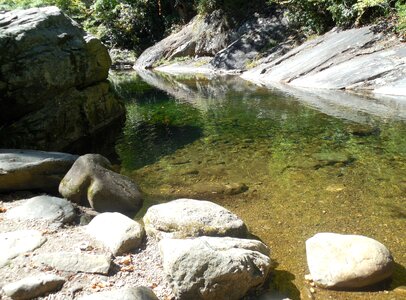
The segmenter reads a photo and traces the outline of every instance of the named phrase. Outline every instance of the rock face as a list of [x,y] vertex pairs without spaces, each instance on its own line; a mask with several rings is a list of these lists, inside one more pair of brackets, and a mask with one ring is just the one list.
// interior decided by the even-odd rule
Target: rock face
[[125,300],[159,300],[150,288],[144,287],[134,287],[132,288],[125,288],[111,291],[101,292],[94,294],[81,297],[79,300],[112,300],[116,299]]
[[78,158],[61,182],[59,187],[59,191],[64,197],[73,202],[84,205],[89,205],[99,212],[120,212],[128,214],[134,214],[142,207],[142,200],[141,195],[135,183],[128,178],[112,171],[110,162],[102,156],[97,154],[88,154]]
[[198,237],[200,238],[182,240],[174,239],[164,239],[159,244],[163,259],[164,270],[172,284],[174,293],[178,299],[235,299],[239,299],[252,289],[257,287],[263,284],[269,272],[271,262],[269,256],[269,250],[263,243],[253,240],[248,240],[224,237],[223,238],[211,237]]
[[283,17],[283,12],[276,12],[272,17],[258,17],[244,23],[237,31],[238,38],[227,46],[226,48],[216,53],[211,63],[216,69],[233,70],[237,70],[241,71],[246,70],[249,64],[258,57],[260,53],[274,47],[285,39],[288,31],[287,22]]
[[56,6],[4,12],[0,13],[0,84],[0,142],[2,146],[17,147],[32,147],[44,149],[62,149],[80,138],[91,134],[123,115],[124,111],[123,105],[111,95],[109,85],[106,80],[111,62],[107,50],[98,39],[86,34],[75,22],[66,16]]
[[148,235],[154,236],[159,239],[164,238],[180,238],[201,236],[205,235],[210,236],[222,236],[245,237],[247,234],[247,228],[243,221],[234,214],[222,207],[211,202],[201,200],[185,199],[179,199],[170,202],[153,206],[148,209],[143,219],[145,225],[145,229]]
[[46,238],[42,236],[41,232],[34,230],[21,230],[17,231],[4,233],[0,233],[0,268],[9,262],[8,261],[19,255],[36,249],[46,242]]
[[0,149],[0,192],[5,192],[19,190],[25,190],[38,189],[50,192],[56,192],[61,180],[73,164],[77,157],[73,155],[69,154],[53,152],[48,152],[28,150]]
[[19,281],[8,284],[3,287],[3,289],[7,296],[17,300],[31,299],[45,294],[54,291],[58,290],[62,287],[65,282],[65,278],[51,274],[42,274],[35,276],[27,277]]
[[198,16],[192,19],[189,24],[185,26],[182,30],[164,39],[153,46],[145,50],[136,61],[136,68],[150,68],[154,66],[160,61],[167,60],[171,60],[177,57],[210,56],[214,56],[215,53],[226,47],[232,38],[234,32],[228,28],[226,19],[220,11],[216,11],[211,14],[203,17]]
[[310,88],[364,90],[377,90],[375,92],[399,95],[405,95],[404,90],[405,86],[403,81],[406,73],[406,65],[405,60],[406,54],[405,45],[386,38],[384,34],[375,33],[371,26],[343,31],[335,29],[324,35],[304,43],[276,59],[269,58],[267,62],[243,74],[242,78],[261,84],[270,85],[280,82],[287,83],[293,86]]
[[10,219],[19,219],[23,220],[36,219],[51,221],[51,222],[66,223],[72,221],[75,217],[74,208],[70,202],[64,199],[45,195],[30,198],[23,204],[10,210],[6,213],[6,217]]
[[139,246],[144,236],[144,231],[141,225],[133,220],[119,213],[104,213],[95,217],[89,224],[86,229],[87,233],[104,244],[104,245],[110,249],[113,255],[120,255],[133,249]]
[[343,235],[332,233],[319,233],[306,241],[306,245],[307,261],[311,276],[313,281],[319,286],[327,288],[344,289],[351,289],[365,287],[379,282],[391,276],[393,271],[394,264],[393,259],[388,249],[383,245],[375,240],[364,236],[354,235]]
[[68,252],[60,252],[58,253],[44,253],[36,255],[33,259],[34,264],[38,266],[49,266],[58,270],[72,272],[81,272],[90,273],[107,274],[110,268],[112,260],[110,256],[102,255],[96,255],[80,253]]

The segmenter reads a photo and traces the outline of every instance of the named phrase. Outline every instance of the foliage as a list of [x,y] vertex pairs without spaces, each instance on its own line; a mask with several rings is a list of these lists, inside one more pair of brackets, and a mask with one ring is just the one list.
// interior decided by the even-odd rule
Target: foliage
[[320,33],[324,32],[333,26],[348,27],[355,25],[361,25],[370,23],[382,16],[389,14],[394,8],[396,3],[404,2],[404,0],[399,1],[391,0],[287,0],[271,0],[271,2],[275,2],[280,4],[288,9],[287,15],[291,22],[295,23],[300,26],[309,33]]
[[396,6],[398,17],[398,26],[397,28],[400,33],[406,37],[406,1],[398,1],[398,4],[397,2]]

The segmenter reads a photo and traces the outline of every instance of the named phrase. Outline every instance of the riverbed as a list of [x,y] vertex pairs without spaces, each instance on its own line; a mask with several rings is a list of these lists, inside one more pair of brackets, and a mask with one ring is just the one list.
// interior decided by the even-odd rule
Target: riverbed
[[[113,84],[126,103],[127,118],[123,133],[118,139],[115,146],[122,173],[131,176],[138,184],[146,200],[141,216],[149,205],[183,197],[213,201],[231,210],[245,221],[251,233],[269,246],[275,268],[269,284],[270,294],[286,296],[292,299],[308,298],[323,299],[401,299],[405,297],[406,263],[406,100],[395,98],[379,99],[340,92],[289,89],[281,86],[269,89],[251,84],[237,77],[172,76],[146,71],[138,74],[133,72],[111,74]],[[308,273],[305,252],[305,240],[319,232],[330,232],[365,235],[384,243],[393,254],[396,264],[393,280],[364,291],[350,292],[329,291],[318,289],[312,294],[304,276]]]

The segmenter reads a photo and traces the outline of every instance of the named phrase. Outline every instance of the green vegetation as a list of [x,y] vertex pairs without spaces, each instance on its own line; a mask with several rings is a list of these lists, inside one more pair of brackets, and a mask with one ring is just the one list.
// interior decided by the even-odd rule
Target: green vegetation
[[308,33],[322,33],[335,26],[347,28],[356,25],[363,25],[372,23],[382,17],[387,17],[393,14],[398,20],[399,27],[400,32],[405,30],[406,9],[404,0],[313,0],[270,0],[270,2],[277,3],[287,8],[287,15],[290,20],[295,23]]

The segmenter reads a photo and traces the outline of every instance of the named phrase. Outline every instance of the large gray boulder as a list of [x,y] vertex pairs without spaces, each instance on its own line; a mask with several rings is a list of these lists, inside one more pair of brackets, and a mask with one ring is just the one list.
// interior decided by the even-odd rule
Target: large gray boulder
[[148,209],[143,219],[146,231],[148,235],[156,237],[157,239],[166,238],[179,238],[203,236],[221,236],[244,237],[247,235],[247,228],[243,221],[237,216],[228,210],[214,203],[208,201],[189,199],[179,199],[167,203],[155,205]]
[[394,268],[394,261],[389,251],[384,245],[373,239],[364,236],[356,235],[344,235],[332,233],[319,233],[306,241],[307,262],[312,280],[319,286],[324,288],[347,289],[361,288],[367,286],[377,283],[391,276]]
[[116,173],[111,170],[111,163],[103,156],[96,154],[86,154],[77,159],[70,170],[62,180],[59,187],[59,193],[72,202],[84,205],[89,205],[99,212],[121,212],[125,214],[134,214],[142,207],[142,200],[141,195],[136,184],[127,177],[120,174]]
[[18,190],[28,190],[37,189],[49,192],[56,192],[61,180],[77,158],[77,156],[65,153],[37,151],[31,150],[0,149],[0,192],[6,192]]
[[89,135],[123,115],[124,111],[123,105],[109,91],[109,85],[106,81],[111,61],[107,50],[99,40],[85,33],[78,24],[64,14],[57,7],[45,7],[23,10],[16,10],[0,13],[0,83],[0,144],[9,147],[35,147],[39,149],[63,149],[80,138]]
[[109,248],[113,255],[120,255],[134,249],[140,245],[145,234],[142,226],[137,222],[119,213],[102,213],[93,218],[86,228],[86,232],[91,236],[102,243],[108,248]]
[[31,198],[27,200],[21,205],[13,208],[6,212],[6,218],[11,219],[27,220],[34,219],[43,220],[51,222],[60,223],[67,223],[73,221],[76,215],[73,206],[70,202],[65,199],[44,195]]
[[11,232],[0,233],[0,267],[1,267],[8,263],[12,259],[16,257],[21,254],[32,251],[40,247],[45,243],[47,239],[40,232],[36,230],[20,230]]
[[403,79],[406,73],[406,46],[394,38],[377,32],[372,27],[365,27],[341,31],[335,29],[317,38],[310,40],[295,48],[280,57],[266,59],[264,63],[244,73],[243,78],[257,83],[272,86],[276,83],[282,82],[294,86],[303,88],[332,89],[344,89],[360,91],[364,90],[397,95],[406,95]]
[[37,275],[24,278],[21,280],[3,286],[3,289],[6,295],[16,300],[22,300],[35,298],[43,295],[47,293],[56,291],[60,289],[63,285],[65,283],[65,279],[59,276],[52,274],[44,274],[46,273]]
[[240,299],[250,291],[262,285],[268,276],[271,266],[271,261],[269,257],[269,249],[262,243],[258,241],[223,237],[200,237],[193,239],[165,239],[160,241],[159,245],[163,260],[164,271],[170,281],[177,299],[200,299],[211,300],[224,299],[235,300]]
[[114,300],[118,299],[123,300],[158,300],[157,296],[154,293],[150,288],[144,287],[136,287],[124,288],[110,291],[100,292],[93,294],[84,296],[79,298],[79,300]]
[[136,68],[154,68],[159,61],[171,60],[177,57],[209,56],[213,56],[219,51],[227,46],[235,33],[229,27],[225,16],[219,11],[215,11],[209,15],[203,17],[197,16],[190,21],[183,29],[176,33],[171,35],[144,51],[136,61]]

